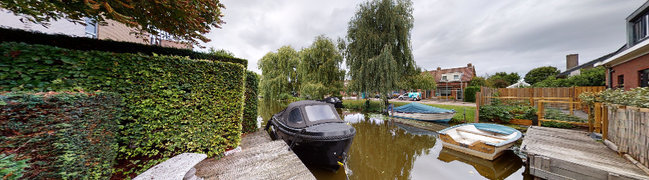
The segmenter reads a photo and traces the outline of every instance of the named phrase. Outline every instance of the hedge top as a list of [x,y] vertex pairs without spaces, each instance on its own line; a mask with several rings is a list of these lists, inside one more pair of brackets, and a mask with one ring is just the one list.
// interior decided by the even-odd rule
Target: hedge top
[[226,62],[231,62],[241,64],[245,67],[247,66],[247,60],[216,55],[194,51],[190,49],[182,49],[167,47],[155,46],[128,42],[124,42],[108,40],[102,40],[84,37],[75,37],[59,34],[54,35],[15,29],[0,28],[0,42],[23,42],[29,44],[38,44],[54,46],[63,48],[88,51],[86,50],[93,50],[120,53],[141,53],[149,55],[155,54],[181,56],[187,56],[193,59],[203,59]]

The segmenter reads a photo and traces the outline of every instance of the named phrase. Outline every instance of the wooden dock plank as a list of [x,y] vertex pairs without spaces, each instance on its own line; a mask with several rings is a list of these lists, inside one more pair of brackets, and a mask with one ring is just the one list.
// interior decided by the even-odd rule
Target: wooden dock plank
[[540,127],[535,126],[528,129],[521,146],[521,150],[528,155],[530,167],[530,174],[541,178],[552,179],[609,179],[609,177],[618,177],[622,179],[649,179],[649,176],[634,165],[623,158],[611,150],[601,143],[594,140],[587,136],[587,132],[572,130],[554,128]]
[[315,178],[307,168],[293,152],[288,150],[289,147],[282,140],[272,141],[265,131],[259,130],[260,131],[244,136],[241,143],[242,151],[224,157],[220,159],[211,158],[203,161],[196,165],[196,176],[205,179],[298,179],[315,180]]

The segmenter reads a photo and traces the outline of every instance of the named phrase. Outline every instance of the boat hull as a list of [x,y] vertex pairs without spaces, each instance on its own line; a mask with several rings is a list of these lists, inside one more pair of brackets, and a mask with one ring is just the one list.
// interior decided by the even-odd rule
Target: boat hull
[[447,135],[440,135],[440,139],[442,140],[443,146],[444,148],[448,148],[457,151],[461,152],[488,160],[494,160],[499,156],[506,150],[514,144],[514,142],[500,146],[494,146],[488,145],[484,143],[475,143],[471,145],[464,144],[456,142],[451,138]]
[[424,113],[410,113],[396,112],[392,113],[391,111],[390,115],[394,117],[400,118],[417,120],[421,121],[425,121],[443,123],[447,123],[451,120],[455,113],[432,113],[428,114]]
[[337,171],[346,160],[347,154],[353,140],[353,136],[342,138],[324,138],[318,139],[304,138],[294,134],[299,134],[299,132],[292,129],[288,129],[278,126],[273,125],[271,130],[272,138],[281,139],[287,143],[291,149],[300,159],[304,164],[308,164],[313,166],[317,166],[328,170]]

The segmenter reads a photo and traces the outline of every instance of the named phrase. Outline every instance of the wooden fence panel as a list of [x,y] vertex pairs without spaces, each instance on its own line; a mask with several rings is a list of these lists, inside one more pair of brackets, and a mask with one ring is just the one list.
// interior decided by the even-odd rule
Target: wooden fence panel
[[618,146],[618,152],[628,154],[646,167],[649,167],[649,109],[645,108],[628,107],[616,105],[607,105],[608,115],[608,132],[606,138]]

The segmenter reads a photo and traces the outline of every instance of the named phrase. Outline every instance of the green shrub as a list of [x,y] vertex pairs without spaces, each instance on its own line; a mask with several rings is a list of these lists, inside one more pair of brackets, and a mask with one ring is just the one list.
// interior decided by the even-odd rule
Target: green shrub
[[88,50],[93,50],[120,53],[142,53],[148,55],[160,54],[165,55],[186,56],[193,59],[203,59],[237,63],[246,66],[248,60],[235,58],[225,54],[207,53],[197,52],[190,49],[182,49],[167,47],[149,45],[137,43],[117,41],[107,40],[101,40],[92,38],[80,37],[75,37],[59,34],[54,35],[35,32],[26,31],[18,29],[10,29],[0,28],[0,42],[22,42],[30,44],[39,44],[59,47],[63,48],[88,51]]
[[141,172],[156,163],[138,162],[133,159],[165,159],[184,152],[204,153],[210,156],[214,156],[238,145],[242,128],[241,123],[243,112],[245,69],[241,64],[200,60],[192,60],[186,57],[150,56],[140,54],[114,53],[95,51],[77,51],[41,45],[29,45],[22,43],[5,42],[0,44],[0,91],[32,90],[36,91],[84,89],[116,92],[122,96],[125,115],[120,122],[121,127],[119,159],[128,159],[138,166],[134,168],[134,172]]
[[246,85],[245,102],[243,118],[242,125],[244,133],[257,131],[257,114],[258,108],[257,110],[258,102],[258,87],[259,79],[256,73],[251,71],[247,71],[246,76]]
[[28,159],[18,160],[17,160],[13,154],[11,155],[0,154],[0,177],[3,177],[3,179],[17,179],[22,177],[25,171],[25,168],[29,167],[29,164],[27,163]]
[[[7,167],[6,158],[22,159],[9,164],[9,171],[24,175],[25,179],[108,179],[112,173],[112,169],[117,153],[117,138],[120,100],[117,95],[110,93],[87,94],[81,93],[51,93],[34,94],[20,93],[11,93],[0,95],[0,100],[4,105],[0,105],[0,140],[0,152],[5,152],[15,153],[17,158],[13,158],[14,154],[0,158],[0,166]],[[27,171],[20,170],[26,167],[27,158],[30,166]],[[1,168],[0,175],[4,177],[6,168]]]
[[479,112],[480,110],[479,117],[480,121],[505,122],[508,122],[514,118],[514,115],[510,112],[511,108],[509,106],[489,105],[482,105],[484,106],[480,106]]
[[476,86],[471,86],[466,88],[465,87],[464,94],[464,101],[467,102],[475,102],[476,100],[475,94],[480,91],[480,87]]

